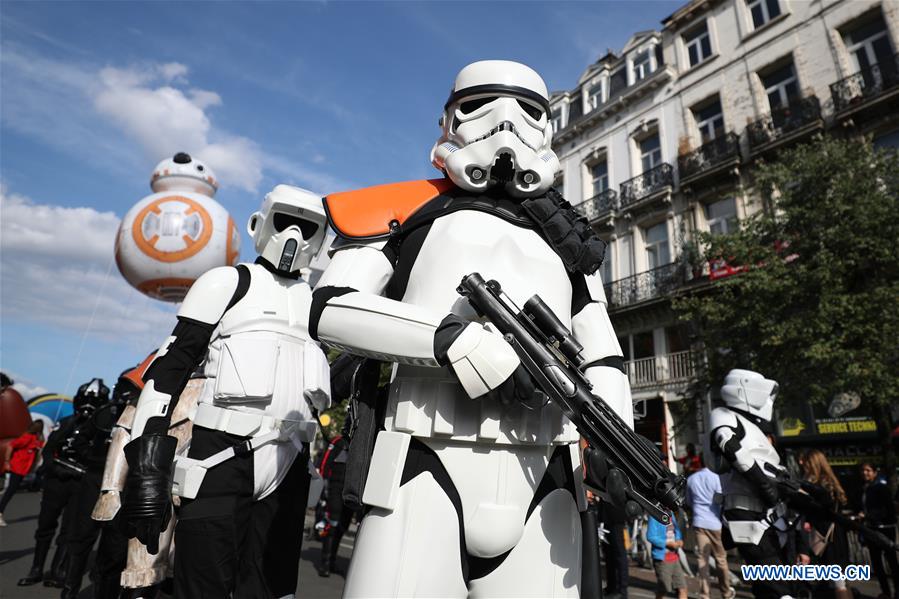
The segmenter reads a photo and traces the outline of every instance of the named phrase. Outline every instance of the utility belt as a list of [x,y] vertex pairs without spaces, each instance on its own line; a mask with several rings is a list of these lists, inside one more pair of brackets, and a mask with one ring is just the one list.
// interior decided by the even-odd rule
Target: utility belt
[[716,493],[714,502],[722,506],[722,511],[736,510],[740,510],[762,514],[767,513],[769,508],[763,501],[756,497],[750,495],[734,494],[721,495]]
[[183,498],[191,499],[195,498],[208,470],[236,456],[244,456],[269,443],[282,443],[291,442],[307,444],[314,440],[317,428],[316,421],[301,421],[281,419],[267,414],[242,412],[205,403],[201,403],[193,420],[194,425],[238,436],[252,437],[244,441],[212,455],[202,460],[181,456],[175,458],[172,493]]

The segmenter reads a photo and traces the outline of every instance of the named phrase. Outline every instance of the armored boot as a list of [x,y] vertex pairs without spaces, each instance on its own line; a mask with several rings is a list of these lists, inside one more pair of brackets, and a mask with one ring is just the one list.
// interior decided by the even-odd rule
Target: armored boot
[[119,599],[159,599],[161,595],[161,585],[157,584],[149,587],[133,588],[123,588]]
[[80,591],[80,584],[71,585],[69,584],[65,584],[59,599],[77,599]]
[[68,544],[57,545],[51,565],[47,575],[44,580],[44,586],[58,588],[62,588],[65,583],[65,576],[68,563]]
[[333,534],[329,533],[322,541],[322,549],[319,561],[316,567],[318,575],[322,577],[329,577],[330,575],[332,562],[331,555],[334,544]]
[[342,569],[338,570],[336,566],[336,561],[342,535],[342,531],[336,526],[331,532],[328,538],[330,542],[328,547],[329,551],[328,558],[328,569],[330,573],[341,575],[345,574]]
[[160,585],[154,585],[149,587],[133,588],[123,588],[119,599],[159,599],[161,595],[161,589]]
[[32,566],[28,574],[17,582],[17,586],[28,586],[36,584],[43,579],[43,570],[45,562],[53,538],[37,541],[35,548],[33,562]]
[[[94,599],[112,599],[120,597],[121,587],[117,576],[98,579],[93,581],[93,595]],[[144,595],[140,595],[140,597],[144,597]]]

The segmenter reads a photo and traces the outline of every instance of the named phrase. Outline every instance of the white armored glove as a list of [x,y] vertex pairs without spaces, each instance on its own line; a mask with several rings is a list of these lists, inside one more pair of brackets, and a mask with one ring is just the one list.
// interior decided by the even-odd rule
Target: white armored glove
[[520,365],[520,360],[511,346],[500,333],[488,326],[468,321],[451,314],[444,319],[436,330],[434,338],[434,353],[437,360],[441,365],[451,367],[468,395],[472,398],[476,398],[496,389],[509,379]]

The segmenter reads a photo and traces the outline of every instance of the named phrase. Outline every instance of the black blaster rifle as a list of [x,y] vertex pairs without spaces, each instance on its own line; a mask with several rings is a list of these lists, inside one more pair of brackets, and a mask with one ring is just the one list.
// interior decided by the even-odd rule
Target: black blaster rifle
[[583,348],[539,296],[534,294],[520,310],[503,294],[500,284],[494,280],[486,281],[476,272],[463,278],[457,291],[466,298],[479,315],[486,317],[504,336],[540,389],[559,407],[590,445],[605,453],[612,467],[623,472],[625,495],[645,509],[649,515],[666,525],[670,520],[669,511],[682,507],[685,481],[682,476],[676,476],[664,466],[657,451],[631,429],[606,402],[591,392],[592,386],[579,369],[583,361],[579,354]]
[[884,549],[899,551],[899,544],[882,533],[867,526],[858,520],[839,513],[823,505],[813,497],[814,493],[821,489],[814,484],[794,478],[787,470],[781,469],[770,463],[765,463],[765,469],[773,475],[780,491],[789,506],[803,515],[810,516],[838,524],[849,530],[853,530],[863,536],[865,542]]

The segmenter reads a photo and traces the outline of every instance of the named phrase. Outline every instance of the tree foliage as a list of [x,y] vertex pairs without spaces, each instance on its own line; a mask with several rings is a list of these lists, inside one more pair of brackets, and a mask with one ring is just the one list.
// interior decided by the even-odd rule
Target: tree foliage
[[719,386],[728,369],[738,367],[756,370],[781,383],[780,402],[810,401],[824,404],[841,392],[855,392],[869,405],[882,409],[899,397],[899,205],[899,154],[875,149],[869,144],[826,138],[783,152],[776,161],[761,165],[755,173],[757,191],[765,208],[742,223],[739,231],[724,236],[699,235],[702,260],[724,259],[729,265],[745,267],[742,272],[711,283],[707,290],[676,299],[673,303],[681,318],[693,324],[709,360],[702,381],[707,388]]

